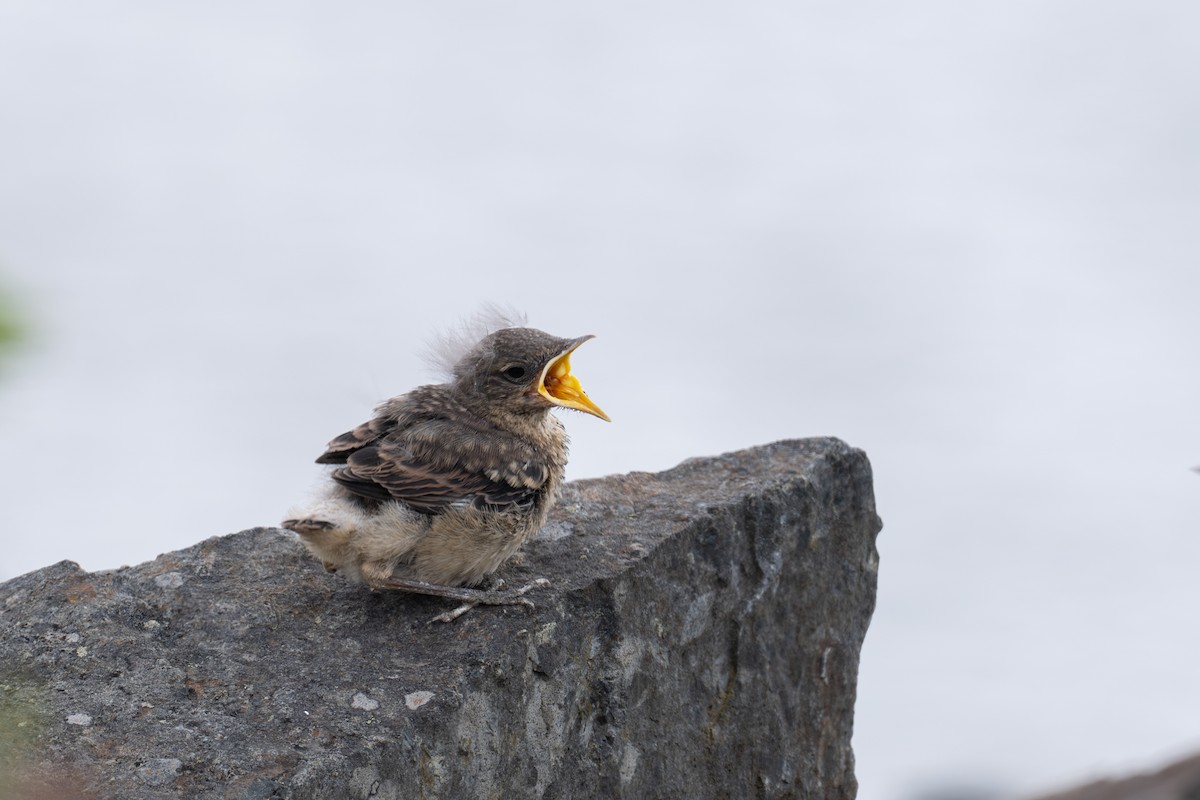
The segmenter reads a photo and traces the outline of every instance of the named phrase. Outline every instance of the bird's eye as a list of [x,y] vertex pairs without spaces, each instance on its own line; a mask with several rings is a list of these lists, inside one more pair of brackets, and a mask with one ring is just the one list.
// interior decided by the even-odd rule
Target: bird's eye
[[526,376],[527,372],[524,366],[515,365],[507,368],[502,371],[502,373],[508,380],[517,381],[521,380]]

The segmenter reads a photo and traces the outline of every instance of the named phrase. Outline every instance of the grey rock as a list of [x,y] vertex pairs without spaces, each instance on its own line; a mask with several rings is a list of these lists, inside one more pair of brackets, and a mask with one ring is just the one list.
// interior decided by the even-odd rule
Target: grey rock
[[1153,773],[1133,775],[1117,779],[1106,779],[1093,782],[1072,789],[1038,797],[1041,800],[1200,800],[1200,753],[1169,765]]
[[856,792],[850,743],[859,652],[875,602],[878,528],[866,455],[833,438],[782,442],[718,457],[692,460],[661,474],[636,473],[568,484],[546,531],[501,571],[510,586],[547,576],[553,585],[529,594],[538,607],[480,607],[452,624],[428,624],[450,605],[440,599],[368,591],[324,572],[289,532],[264,527],[212,539],[135,567],[91,574],[66,561],[0,584],[0,689],[5,708],[25,707],[41,728],[25,752],[26,771],[42,782],[66,773],[88,798],[294,798],[853,798]]
[[143,783],[153,786],[164,786],[174,783],[182,768],[182,762],[176,758],[153,758],[137,769],[136,774]]

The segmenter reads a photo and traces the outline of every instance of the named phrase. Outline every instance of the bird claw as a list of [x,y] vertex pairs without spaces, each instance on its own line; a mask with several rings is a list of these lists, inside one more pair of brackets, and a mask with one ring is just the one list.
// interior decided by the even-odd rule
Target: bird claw
[[488,605],[523,605],[532,610],[537,608],[531,601],[523,597],[512,599],[491,599],[484,601],[470,601],[462,604],[454,609],[435,616],[429,620],[428,625],[437,622],[447,623],[452,622],[481,604]]
[[545,578],[538,578],[523,586],[513,590],[500,590],[504,582],[498,579],[497,588],[485,590],[454,586],[448,586],[418,581],[388,577],[383,579],[367,580],[372,589],[383,589],[441,597],[461,601],[461,606],[432,618],[430,622],[450,622],[466,613],[477,605],[523,605],[531,609],[535,608],[534,603],[524,596],[531,590],[550,586],[550,581]]
[[478,604],[474,602],[465,603],[450,611],[444,612],[431,618],[427,624],[432,624],[436,622],[448,623],[453,621],[465,614]]
[[334,523],[324,520],[309,518],[303,519],[291,519],[285,520],[281,523],[281,527],[297,533],[314,533],[332,529],[336,527]]
[[[536,608],[535,604],[524,595],[536,588],[542,588],[550,585],[550,580],[543,578],[538,578],[522,587],[509,591],[501,591],[459,590],[475,592],[479,595],[470,599],[453,609],[438,615],[429,620],[429,624],[437,622],[447,623],[452,622],[465,614],[478,605],[522,605],[532,610]],[[499,585],[504,585],[502,580]]]

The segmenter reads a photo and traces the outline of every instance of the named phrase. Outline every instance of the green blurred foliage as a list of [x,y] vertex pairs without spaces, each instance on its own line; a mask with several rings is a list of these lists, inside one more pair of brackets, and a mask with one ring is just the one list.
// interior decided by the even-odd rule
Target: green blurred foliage
[[0,285],[0,378],[5,370],[6,364],[16,347],[24,341],[28,332],[28,328],[13,294],[5,290],[4,286]]
[[8,293],[0,289],[0,348],[7,348],[20,339],[22,328],[16,308],[16,304]]
[[95,782],[89,770],[66,764],[55,766],[44,763],[38,754],[39,739],[45,735],[48,721],[44,713],[46,688],[42,682],[18,670],[0,672],[0,800],[100,800],[98,793],[88,785]]
[[42,724],[36,711],[37,706],[35,693],[31,691],[29,683],[13,675],[2,675],[0,679],[0,800],[13,800],[25,796],[28,787],[23,780],[24,766],[32,754],[33,747]]

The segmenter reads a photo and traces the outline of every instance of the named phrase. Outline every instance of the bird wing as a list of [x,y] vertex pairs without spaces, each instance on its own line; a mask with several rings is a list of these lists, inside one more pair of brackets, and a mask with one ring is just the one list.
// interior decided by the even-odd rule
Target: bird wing
[[315,461],[322,464],[344,464],[352,453],[375,442],[396,428],[398,422],[392,417],[378,416],[352,430],[342,434],[329,442],[325,452]]
[[[378,437],[369,444],[359,445],[343,457],[345,466],[333,471],[332,478],[355,495],[378,500],[397,499],[424,513],[437,514],[451,506],[468,504],[491,510],[513,510],[529,507],[549,477],[549,468],[529,444],[509,436],[491,435],[481,436],[480,431],[455,425],[444,420],[430,420]],[[352,431],[334,442],[356,434]]]

